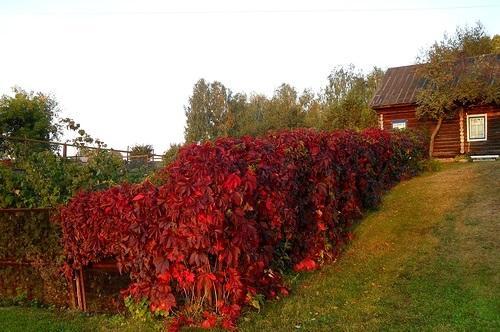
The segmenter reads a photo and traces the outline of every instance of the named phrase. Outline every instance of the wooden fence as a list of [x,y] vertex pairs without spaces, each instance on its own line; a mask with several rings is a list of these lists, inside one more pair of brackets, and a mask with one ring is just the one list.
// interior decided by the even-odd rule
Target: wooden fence
[[26,144],[44,144],[56,146],[61,150],[60,152],[62,157],[66,158],[77,159],[85,158],[84,156],[74,155],[70,155],[68,152],[68,148],[73,148],[76,150],[86,149],[89,150],[97,150],[108,151],[114,153],[119,153],[122,158],[123,159],[128,162],[134,160],[145,160],[149,162],[157,162],[162,161],[163,155],[154,154],[154,149],[151,154],[144,155],[140,155],[132,154],[128,146],[126,150],[122,150],[110,148],[96,147],[88,146],[84,145],[42,140],[33,139],[18,137],[6,136],[2,135],[1,139],[5,140],[18,142]]

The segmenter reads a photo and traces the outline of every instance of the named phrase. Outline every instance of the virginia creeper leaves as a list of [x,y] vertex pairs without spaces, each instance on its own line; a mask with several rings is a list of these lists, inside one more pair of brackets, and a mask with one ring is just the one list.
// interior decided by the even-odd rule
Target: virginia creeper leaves
[[[411,135],[370,129],[360,133],[345,131],[327,133],[310,130],[285,131],[258,138],[222,138],[212,142],[191,145],[181,149],[176,160],[158,175],[164,177],[163,185],[155,186],[148,182],[137,185],[121,185],[102,192],[78,193],[60,212],[67,261],[74,269],[111,257],[116,258],[123,272],[130,274],[132,282],[124,293],[138,299],[148,297],[152,310],[180,312],[172,328],[188,323],[208,328],[218,324],[226,328],[233,328],[243,306],[257,296],[271,298],[289,293],[282,279],[283,269],[314,270],[326,259],[335,257],[340,247],[351,238],[350,230],[353,220],[360,217],[363,210],[378,205],[383,192],[402,178],[416,173],[419,162],[425,154],[422,141]],[[183,309],[200,302],[205,310],[203,317],[185,317]]]

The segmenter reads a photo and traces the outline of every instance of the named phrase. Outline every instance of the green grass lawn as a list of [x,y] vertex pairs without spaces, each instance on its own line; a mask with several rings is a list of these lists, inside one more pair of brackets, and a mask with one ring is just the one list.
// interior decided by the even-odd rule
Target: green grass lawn
[[152,321],[144,322],[131,320],[119,315],[89,315],[75,311],[58,311],[36,308],[12,307],[0,307],[0,331],[5,332],[9,331],[30,332],[48,331],[52,332],[67,331],[75,332],[84,331],[124,331],[128,332],[145,331],[158,331],[162,330],[163,324],[157,321]]
[[[469,330],[500,330],[500,162],[446,164],[442,171],[423,175],[400,184],[385,196],[383,204],[378,211],[368,214],[355,230],[355,239],[335,264],[325,266],[322,270],[290,277],[292,292],[288,298],[266,304],[260,313],[252,312],[243,316],[239,328],[243,331],[293,331],[422,330],[442,331]],[[8,307],[0,309],[0,329],[6,331],[70,331],[93,330],[151,330],[158,326],[137,324],[120,317],[93,316],[87,317],[77,313],[66,312],[60,313],[47,310]]]

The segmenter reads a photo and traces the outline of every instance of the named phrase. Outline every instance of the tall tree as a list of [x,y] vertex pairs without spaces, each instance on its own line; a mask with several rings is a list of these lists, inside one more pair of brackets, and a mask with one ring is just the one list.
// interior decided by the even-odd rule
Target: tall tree
[[326,121],[324,128],[329,130],[334,129],[360,129],[372,126],[376,124],[376,116],[373,110],[369,106],[369,102],[376,88],[376,85],[383,75],[383,71],[376,67],[367,75],[356,69],[352,64],[344,67],[340,66],[335,68],[328,77],[328,85],[324,88],[322,96]]
[[[25,138],[39,140],[50,140],[57,139],[60,133],[61,127],[55,120],[59,111],[56,100],[45,94],[41,93],[27,92],[20,88],[13,88],[14,96],[3,95],[0,99],[0,155],[13,153],[15,149],[14,146],[20,147],[20,144],[15,145],[7,143],[6,138]],[[50,146],[45,144],[37,144],[36,147],[32,146],[32,148],[40,150],[50,149]]]
[[482,25],[478,23],[472,27],[458,27],[452,36],[445,35],[441,41],[437,41],[417,59],[421,65],[417,72],[426,83],[417,96],[417,117],[435,120],[436,124],[430,138],[429,156],[432,157],[435,139],[445,119],[455,117],[458,112],[462,112],[466,108],[471,106],[491,103],[500,104],[500,86],[498,62],[490,54],[495,52],[494,41],[486,33]]
[[236,123],[238,129],[237,134],[239,136],[249,135],[256,136],[265,134],[269,128],[269,124],[267,121],[267,116],[269,112],[270,102],[266,96],[261,94],[254,94],[249,97],[248,101],[243,104],[240,103],[241,109],[240,115],[238,117]]
[[326,122],[324,109],[320,99],[311,89],[305,89],[299,99],[299,103],[301,107],[304,114],[304,126],[309,128],[313,128],[322,129]]
[[252,120],[245,120],[248,115],[248,107],[247,96],[243,93],[237,93],[230,96],[228,108],[228,115],[226,120],[227,134],[232,137],[244,135],[249,133],[245,131],[245,124]]
[[[16,86],[13,90],[14,96],[4,95],[0,98],[0,157],[8,155],[12,157],[19,157],[21,154],[26,155],[34,152],[45,151],[50,151],[54,154],[60,146],[48,143],[48,141],[58,141],[63,135],[67,138],[66,142],[70,142],[82,147],[94,145],[98,147],[106,147],[106,144],[101,140],[92,138],[76,121],[70,118],[59,118],[60,110],[56,101],[52,96],[39,92],[28,92]],[[35,141],[47,141],[47,143],[41,142]]]
[[375,66],[365,77],[365,88],[363,91],[363,95],[364,99],[362,111],[361,116],[360,128],[367,128],[377,126],[377,115],[375,111],[370,107],[370,102],[374,95],[379,83],[380,83],[385,73],[382,69]]
[[185,131],[186,142],[194,142],[213,139],[220,136],[262,135],[271,130],[290,129],[301,127],[311,127],[328,130],[341,128],[360,129],[376,125],[376,114],[369,106],[369,102],[383,73],[380,69],[374,68],[367,76],[352,66],[338,67],[330,74],[328,84],[322,94],[316,94],[310,90],[306,90],[300,95],[292,85],[284,83],[277,88],[271,99],[261,94],[255,94],[248,97],[242,93],[233,94],[219,82],[209,83],[202,79],[195,84],[192,95],[189,100],[189,105],[185,108],[187,120]]
[[493,53],[496,54],[500,54],[500,35],[497,34],[492,37],[492,43]]
[[204,79],[200,79],[194,86],[192,95],[189,99],[189,104],[185,108],[186,121],[185,134],[185,138],[186,142],[195,142],[210,139],[210,132],[209,128],[210,124],[210,120],[208,104],[209,96],[209,86]]
[[227,136],[231,126],[231,122],[229,116],[229,103],[231,92],[221,83],[217,81],[213,81],[209,86],[208,104],[209,118],[209,139],[213,139],[222,136]]
[[185,130],[185,138],[186,142],[196,142],[213,139],[217,137],[227,135],[231,125],[229,117],[229,103],[231,92],[221,83],[216,81],[211,83],[201,79],[194,86],[192,95],[189,99],[189,103],[185,108],[185,112],[187,120]]
[[296,90],[288,84],[284,83],[276,90],[270,103],[269,108],[266,113],[267,117],[266,121],[269,125],[269,129],[280,129],[285,128],[290,129],[303,126],[304,118],[304,114],[298,100],[298,95]]

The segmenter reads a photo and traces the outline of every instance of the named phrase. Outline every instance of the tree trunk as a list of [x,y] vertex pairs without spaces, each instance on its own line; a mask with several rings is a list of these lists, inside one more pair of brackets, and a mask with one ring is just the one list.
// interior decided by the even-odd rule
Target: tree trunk
[[432,158],[434,149],[434,145],[435,139],[441,127],[443,119],[441,116],[439,119],[438,117],[438,121],[436,125],[436,126],[433,131],[430,138],[429,151],[429,158]]

